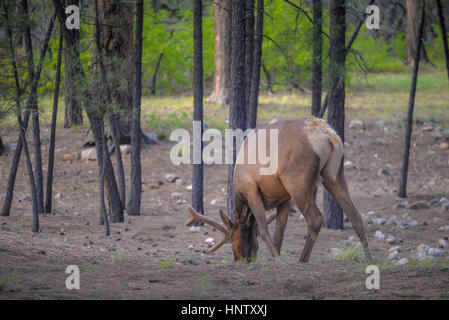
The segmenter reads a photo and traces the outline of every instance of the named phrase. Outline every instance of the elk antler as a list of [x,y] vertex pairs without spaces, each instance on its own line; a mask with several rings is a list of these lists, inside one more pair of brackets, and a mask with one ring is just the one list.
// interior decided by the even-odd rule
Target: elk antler
[[[191,216],[191,218],[186,222],[186,226],[190,226],[194,223],[204,223],[208,224],[221,231],[224,235],[223,239],[221,240],[210,249],[209,248],[209,252],[213,252],[217,250],[219,248],[227,241],[231,239],[231,236],[229,224],[227,224],[228,230],[216,221],[199,213],[192,208],[193,207],[187,206],[187,210]],[[221,215],[222,220],[225,218]]]

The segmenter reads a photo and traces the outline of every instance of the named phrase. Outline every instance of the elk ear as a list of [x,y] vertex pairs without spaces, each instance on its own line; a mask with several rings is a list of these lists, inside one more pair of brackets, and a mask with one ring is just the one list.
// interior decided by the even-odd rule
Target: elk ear
[[219,211],[220,217],[223,223],[228,230],[230,232],[232,229],[233,225],[229,218],[228,218],[224,212],[220,209]]

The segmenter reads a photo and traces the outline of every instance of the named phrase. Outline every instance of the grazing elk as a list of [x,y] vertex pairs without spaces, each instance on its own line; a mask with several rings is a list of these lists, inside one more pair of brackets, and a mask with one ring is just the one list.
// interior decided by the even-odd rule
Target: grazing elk
[[[265,126],[267,136],[271,135],[269,129],[278,129],[278,167],[275,174],[261,175],[259,170],[262,166],[258,161],[254,164],[236,164],[234,172],[234,223],[220,210],[220,216],[224,226],[212,219],[200,214],[190,207],[187,209],[191,217],[185,224],[189,226],[197,222],[207,223],[224,233],[224,238],[211,248],[210,253],[221,247],[226,241],[231,240],[235,260],[251,260],[256,257],[258,248],[257,236],[259,233],[274,258],[279,258],[285,229],[288,217],[289,204],[292,199],[305,218],[308,229],[308,234],[305,245],[300,258],[300,262],[305,262],[309,260],[312,249],[324,220],[315,202],[313,195],[314,188],[321,182],[324,186],[334,197],[351,222],[365,250],[366,255],[370,258],[361,216],[351,200],[345,178],[342,164],[343,154],[343,146],[341,140],[334,131],[324,120],[312,117],[303,119],[282,121]],[[276,226],[273,240],[269,237],[268,224],[276,217]],[[245,139],[239,153],[252,151],[248,144],[248,139]],[[266,211],[276,207],[277,213],[267,218]]]

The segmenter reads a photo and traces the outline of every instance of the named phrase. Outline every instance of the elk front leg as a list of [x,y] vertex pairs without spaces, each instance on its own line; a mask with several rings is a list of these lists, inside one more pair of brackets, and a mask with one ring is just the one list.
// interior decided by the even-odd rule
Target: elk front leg
[[290,202],[291,201],[287,200],[277,206],[277,211],[276,226],[273,241],[275,247],[280,256],[282,244],[284,236],[284,232],[287,222],[288,218],[288,214]]
[[260,234],[262,238],[266,244],[273,258],[280,258],[280,256],[270,237],[268,229],[267,222],[265,214],[265,208],[262,200],[257,190],[250,193],[247,198],[248,204],[253,214],[258,226]]

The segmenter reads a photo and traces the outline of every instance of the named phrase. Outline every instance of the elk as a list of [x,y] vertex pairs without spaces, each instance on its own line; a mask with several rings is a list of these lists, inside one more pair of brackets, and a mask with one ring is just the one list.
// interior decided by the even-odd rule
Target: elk
[[[370,258],[367,242],[360,214],[350,198],[342,164],[344,155],[342,141],[332,128],[323,120],[315,117],[283,121],[254,129],[257,131],[265,127],[267,136],[271,133],[269,129],[278,129],[278,166],[275,174],[261,175],[259,170],[262,166],[258,160],[255,164],[237,163],[234,170],[234,219],[233,223],[220,209],[220,215],[223,225],[212,219],[200,214],[190,207],[186,208],[191,217],[186,223],[188,227],[194,223],[206,223],[216,228],[224,234],[224,238],[208,251],[213,252],[222,246],[226,241],[231,240],[235,260],[245,260],[250,261],[257,256],[258,245],[257,238],[259,234],[274,258],[279,258],[287,221],[290,201],[294,202],[305,218],[308,229],[308,235],[299,262],[308,262],[313,247],[324,220],[315,202],[313,190],[321,182],[327,190],[331,193],[350,221],[363,246],[366,256]],[[269,237],[268,224],[276,218],[276,225],[273,240]],[[251,150],[246,138],[238,154]],[[266,218],[266,211],[275,208],[277,213]]]

